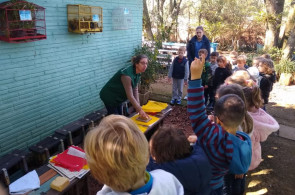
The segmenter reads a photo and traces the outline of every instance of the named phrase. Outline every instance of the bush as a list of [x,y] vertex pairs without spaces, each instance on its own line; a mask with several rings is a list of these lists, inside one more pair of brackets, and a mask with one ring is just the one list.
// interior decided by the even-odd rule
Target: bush
[[272,60],[276,62],[279,62],[280,61],[283,54],[283,53],[282,49],[275,47],[271,47],[270,49],[266,50],[264,50],[264,53],[268,53],[271,57]]
[[154,83],[159,76],[159,74],[157,74],[161,71],[162,67],[161,64],[157,62],[157,56],[159,53],[157,48],[153,48],[149,46],[146,44],[145,44],[141,47],[137,47],[134,52],[134,55],[145,54],[148,58],[148,66],[145,72],[141,74],[140,89],[139,87],[140,92],[144,92],[148,90],[149,90],[151,84]]
[[279,63],[275,64],[275,69],[278,75],[280,75],[282,73],[291,73],[291,74],[295,73],[295,61],[292,61],[288,59],[281,59]]

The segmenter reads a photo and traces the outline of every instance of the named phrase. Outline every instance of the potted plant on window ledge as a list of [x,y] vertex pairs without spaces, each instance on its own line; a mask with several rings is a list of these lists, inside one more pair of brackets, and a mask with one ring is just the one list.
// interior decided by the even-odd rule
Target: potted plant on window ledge
[[134,52],[134,55],[145,54],[148,58],[148,66],[145,72],[141,74],[141,80],[139,86],[139,94],[140,104],[142,105],[146,104],[148,100],[151,93],[150,89],[150,85],[155,82],[158,77],[160,76],[159,73],[161,69],[161,64],[157,62],[158,49],[156,48],[152,48],[145,44],[141,47],[137,47]]

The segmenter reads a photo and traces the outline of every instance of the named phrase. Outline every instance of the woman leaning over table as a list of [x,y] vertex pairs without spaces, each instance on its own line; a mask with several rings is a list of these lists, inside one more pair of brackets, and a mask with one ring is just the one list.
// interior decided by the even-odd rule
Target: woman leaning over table
[[148,65],[148,56],[141,54],[136,56],[132,57],[131,61],[132,65],[128,65],[127,67],[121,69],[117,72],[115,74],[105,85],[100,92],[100,97],[104,103],[109,115],[112,114],[116,114],[123,115],[122,107],[122,103],[128,99],[131,103],[134,108],[139,114],[141,118],[148,118],[148,116],[142,109],[139,102],[138,87],[139,82],[141,77],[141,73],[145,72]]

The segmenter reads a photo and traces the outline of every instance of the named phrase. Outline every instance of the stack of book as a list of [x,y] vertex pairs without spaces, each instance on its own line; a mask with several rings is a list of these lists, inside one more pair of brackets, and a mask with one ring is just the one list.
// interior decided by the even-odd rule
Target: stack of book
[[68,149],[61,153],[57,155],[50,158],[48,166],[53,169],[55,170],[61,175],[68,178],[71,181],[76,178],[82,178],[85,174],[89,172],[89,168],[85,157],[85,152],[80,148],[76,146],[70,146]]

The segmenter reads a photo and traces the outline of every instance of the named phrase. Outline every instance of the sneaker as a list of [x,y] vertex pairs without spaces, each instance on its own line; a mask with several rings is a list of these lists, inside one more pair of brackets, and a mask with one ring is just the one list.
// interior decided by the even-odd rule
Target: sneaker
[[184,100],[187,100],[187,94],[184,98]]
[[172,99],[170,102],[171,105],[174,105],[176,101],[175,99]]
[[177,105],[181,105],[181,100],[177,100],[176,103]]

